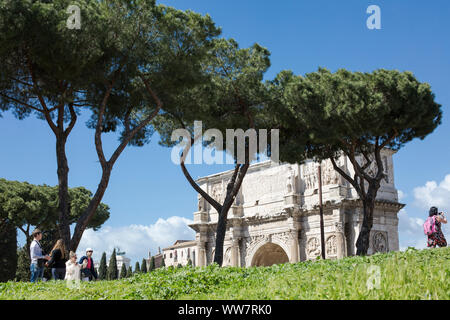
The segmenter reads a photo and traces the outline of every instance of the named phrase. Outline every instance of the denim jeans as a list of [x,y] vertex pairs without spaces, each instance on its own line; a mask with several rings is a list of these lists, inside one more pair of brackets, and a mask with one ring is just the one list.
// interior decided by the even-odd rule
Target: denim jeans
[[64,280],[65,276],[66,269],[64,268],[53,268],[51,269],[52,273],[52,276],[53,280]]
[[30,267],[31,275],[31,282],[35,282],[39,280],[39,279],[42,280],[43,276],[44,269],[43,267],[39,268],[37,265],[37,263],[31,263]]

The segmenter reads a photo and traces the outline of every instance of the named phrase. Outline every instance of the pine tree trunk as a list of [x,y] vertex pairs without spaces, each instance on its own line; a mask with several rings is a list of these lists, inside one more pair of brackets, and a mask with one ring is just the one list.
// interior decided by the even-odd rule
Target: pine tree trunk
[[27,234],[25,235],[26,237],[25,252],[28,259],[29,260],[31,260],[30,250],[31,242],[32,242],[31,237],[28,233],[28,236]]
[[224,206],[219,214],[218,222],[216,232],[215,253],[214,258],[214,262],[218,264],[220,266],[222,266],[223,262],[223,247],[227,224],[227,215],[230,208],[228,208],[225,213],[224,208]]
[[100,204],[104,194],[108,186],[112,168],[108,166],[103,169],[101,180],[98,186],[97,190],[85,211],[82,215],[78,220],[74,230],[74,233],[70,242],[70,249],[75,252],[81,240],[81,238],[89,222],[95,213],[97,209]]
[[[242,165],[237,176],[237,181],[232,178],[227,187],[227,192],[224,203],[219,213],[218,222],[216,230],[216,239],[214,261],[216,263],[221,267],[223,263],[223,250],[224,240],[226,232],[227,226],[227,220],[228,213],[234,201],[234,197],[235,197],[241,186],[249,166],[248,161],[246,164]],[[233,194],[233,190],[235,190],[236,194]]]
[[[63,240],[67,252],[70,246],[70,227],[68,223],[69,212],[70,208],[69,200],[68,185],[68,175],[69,169],[66,154],[65,148],[66,140],[62,131],[56,137],[56,150],[57,164],[58,186],[59,210],[58,225],[59,235]],[[69,255],[66,251],[67,256]]]
[[357,250],[356,255],[363,256],[367,255],[368,250],[370,245],[370,232],[373,226],[373,215],[375,203],[376,193],[376,189],[370,186],[368,192],[366,198],[362,199],[363,205],[363,220],[360,232],[357,240],[356,245]]

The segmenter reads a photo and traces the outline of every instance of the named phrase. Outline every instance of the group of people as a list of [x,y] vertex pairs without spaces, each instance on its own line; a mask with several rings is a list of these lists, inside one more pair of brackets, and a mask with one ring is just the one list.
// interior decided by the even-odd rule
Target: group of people
[[93,251],[90,247],[86,249],[86,255],[82,256],[78,261],[76,252],[70,251],[68,258],[65,248],[64,241],[61,239],[57,240],[49,255],[47,254],[44,255],[40,242],[42,238],[42,233],[39,229],[35,229],[32,234],[33,240],[30,246],[30,252],[31,262],[30,266],[31,276],[31,283],[43,279],[44,267],[51,268],[51,272],[53,280],[81,280],[88,281],[97,280],[98,276],[94,266],[94,262],[92,257]]
[[[39,229],[35,229],[32,234],[33,238],[30,248],[31,266],[30,264],[31,278],[31,282],[37,281],[43,278],[44,266],[51,268],[52,278],[55,280],[80,280],[88,281],[97,280],[98,276],[95,268],[92,256],[93,252],[91,248],[86,248],[86,254],[77,261],[77,255],[71,250],[67,259],[64,243],[62,239],[57,240],[49,255],[44,255],[40,243],[42,237],[42,233]],[[439,212],[437,207],[432,206],[429,211],[430,224],[434,227],[434,232],[428,234],[427,246],[433,248],[437,246],[442,247],[447,247],[447,242],[441,228],[442,223],[446,224],[447,220],[443,212]]]

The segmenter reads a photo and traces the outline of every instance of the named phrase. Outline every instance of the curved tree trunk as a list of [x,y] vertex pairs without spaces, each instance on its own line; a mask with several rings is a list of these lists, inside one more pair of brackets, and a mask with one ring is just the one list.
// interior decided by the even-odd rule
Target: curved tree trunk
[[[216,240],[215,249],[214,262],[222,266],[223,262],[223,248],[226,231],[227,221],[227,216],[233,202],[240,188],[249,166],[248,158],[246,163],[240,166],[239,173],[236,180],[236,176],[238,172],[237,170],[235,172],[227,186],[227,192],[224,203],[220,211],[218,211],[219,214],[217,227],[216,230]],[[236,168],[236,169],[239,167],[239,164]]]
[[[373,215],[377,193],[380,187],[380,184],[383,177],[383,166],[381,161],[380,152],[381,149],[377,146],[375,153],[375,160],[377,165],[378,171],[375,177],[369,176],[364,170],[368,167],[370,163],[367,164],[362,167],[358,165],[354,152],[346,155],[349,157],[355,171],[355,177],[353,178],[336,165],[336,163],[332,156],[330,159],[335,170],[355,188],[363,204],[363,220],[360,232],[356,244],[357,251],[355,255],[367,255],[370,244],[370,234],[373,224]],[[367,192],[365,192],[365,180],[368,184]]]
[[93,217],[97,209],[100,204],[104,194],[108,186],[110,177],[112,170],[111,166],[107,166],[103,171],[101,179],[96,192],[90,202],[88,206],[84,212],[79,218],[75,227],[73,235],[69,245],[70,250],[75,251],[80,243],[83,233],[92,217]]
[[356,255],[363,256],[367,255],[368,250],[370,245],[370,233],[372,229],[373,225],[373,215],[375,204],[376,195],[379,187],[373,186],[374,185],[369,185],[368,191],[365,199],[362,199],[363,205],[363,220],[360,232],[357,240],[356,245],[357,250]]

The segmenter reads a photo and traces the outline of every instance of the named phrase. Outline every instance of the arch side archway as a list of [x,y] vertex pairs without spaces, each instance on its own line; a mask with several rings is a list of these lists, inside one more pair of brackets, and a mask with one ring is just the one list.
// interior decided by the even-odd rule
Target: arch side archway
[[270,266],[274,264],[278,264],[285,263],[291,261],[287,253],[288,252],[287,248],[282,248],[285,246],[274,242],[266,242],[258,244],[253,250],[253,254],[251,254],[247,262],[246,266]]

